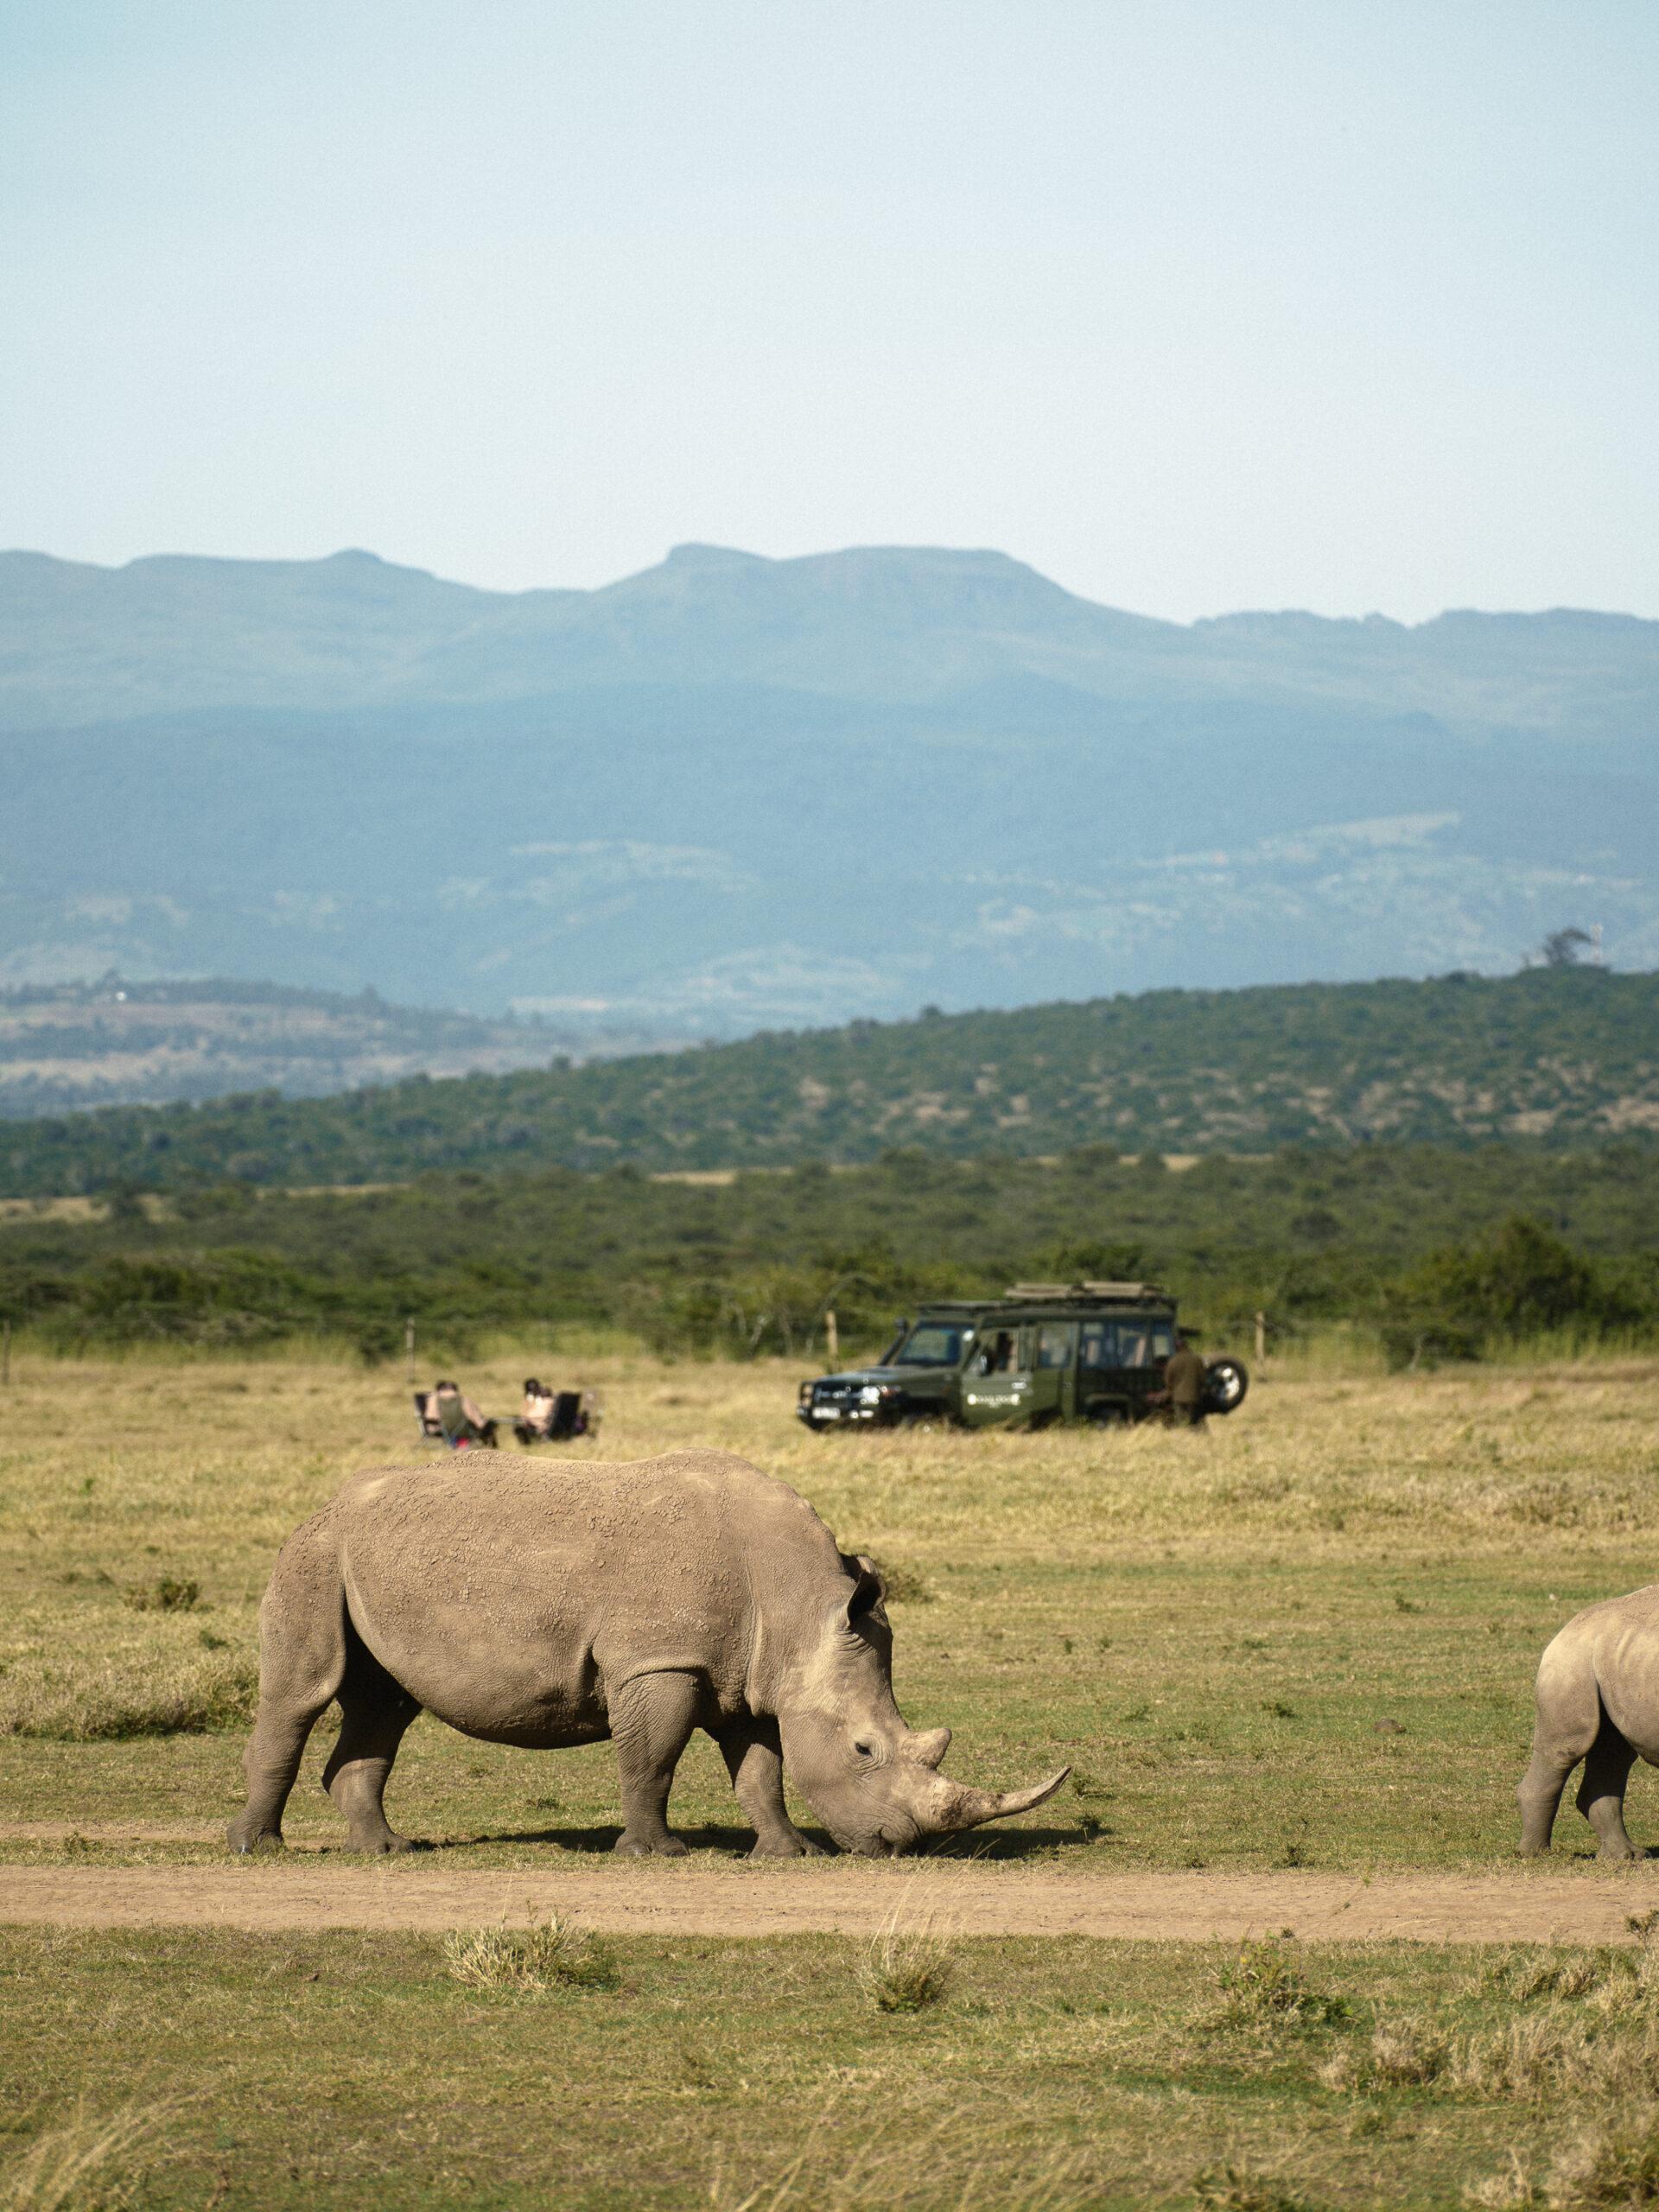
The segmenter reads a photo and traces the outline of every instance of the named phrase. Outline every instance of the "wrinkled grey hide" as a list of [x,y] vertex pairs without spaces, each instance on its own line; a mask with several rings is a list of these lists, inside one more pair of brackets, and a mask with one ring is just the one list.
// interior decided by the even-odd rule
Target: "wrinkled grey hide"
[[1523,1819],[1520,1850],[1528,1856],[1548,1850],[1565,1781],[1580,1760],[1585,1765],[1576,1803],[1599,1838],[1599,1856],[1621,1859],[1640,1855],[1624,1831],[1623,1808],[1628,1777],[1637,1757],[1659,1765],[1659,1584],[1590,1606],[1569,1621],[1546,1649],[1538,1669],[1533,1756],[1517,1793]]
[[785,1771],[842,1847],[877,1856],[1038,1805],[1060,1786],[1067,1769],[1034,1789],[1002,1793],[969,1789],[940,1773],[950,1732],[912,1732],[893,1700],[890,1630],[871,1563],[842,1556],[825,1525],[792,1490],[730,1453],[696,1450],[632,1464],[567,1470],[512,1454],[473,1454],[440,1465],[360,1473],[283,1546],[262,1606],[260,1707],[245,1760],[249,1802],[228,1833],[237,1851],[280,1838],[281,1816],[312,1725],[335,1697],[344,1719],[323,1778],[358,1849],[379,1853],[407,1847],[385,1823],[382,1796],[403,1732],[423,1707],[471,1737],[537,1749],[615,1739],[627,1853],[683,1853],[664,1821],[675,1765],[696,1727],[719,1742],[760,1855],[795,1855],[813,1848],[785,1811]]

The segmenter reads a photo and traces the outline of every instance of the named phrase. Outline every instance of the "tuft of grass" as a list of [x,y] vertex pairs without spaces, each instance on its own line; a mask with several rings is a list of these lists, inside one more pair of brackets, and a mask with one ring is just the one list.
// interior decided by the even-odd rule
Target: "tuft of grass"
[[1278,1942],[1243,1942],[1235,1959],[1223,1965],[1215,1974],[1217,2001],[1197,2017],[1194,2024],[1205,2028],[1287,2028],[1303,2030],[1336,2024],[1348,2018],[1350,2007],[1342,1997],[1310,1987],[1294,1959]]
[[1397,2018],[1377,2024],[1368,2050],[1363,2054],[1347,2048],[1338,2052],[1318,2071],[1324,2085],[1335,2090],[1421,2088],[1440,2080],[1453,2056],[1450,2039],[1425,2023]]
[[942,2001],[949,1990],[956,1964],[949,1945],[927,1925],[905,1929],[894,1919],[874,1939],[857,1964],[856,1978],[859,1987],[878,2012],[892,2014],[916,2013]]
[[1659,2111],[1648,2106],[1634,2113],[1598,2121],[1559,2152],[1547,2176],[1538,2180],[1529,2174],[1518,2153],[1512,2151],[1507,2168],[1465,2187],[1465,2201],[1486,2212],[1641,2212],[1641,2208],[1659,2206]]
[[502,1927],[449,1932],[443,1939],[442,1954],[447,1972],[462,1986],[481,1993],[520,1996],[545,1994],[556,1989],[615,1990],[621,1980],[614,1956],[602,1940],[556,1916],[519,1930]]
[[1276,2179],[1229,2160],[1218,2165],[1203,2170],[1192,2178],[1192,2191],[1196,2202],[1208,2212],[1319,2212],[1310,2200],[1285,2188]]
[[130,2105],[96,2117],[83,2112],[42,2132],[0,2172],[0,2212],[122,2212],[137,2200],[143,2162],[138,2154],[173,2114],[174,2106],[159,2104],[146,2107]]
[[1583,1998],[1610,1986],[1627,1988],[1638,1976],[1641,1963],[1624,1951],[1557,1950],[1543,1948],[1509,1954],[1489,1963],[1484,1979],[1494,1991],[1516,2004],[1530,2004],[1542,1998]]
[[1659,2113],[1649,2108],[1634,2121],[1604,2123],[1592,2128],[1558,2155],[1547,2184],[1546,2201],[1553,2212],[1600,2212],[1600,2208],[1633,2208],[1659,2205]]
[[80,1743],[125,1741],[178,1734],[206,1734],[244,1726],[253,1717],[257,1694],[257,1669],[254,1656],[198,1645],[194,1653],[183,1649],[137,1652],[111,1658],[74,1653],[67,1662],[9,1672],[0,1688],[0,1737],[34,1738]]
[[1099,2186],[1082,2154],[1053,2148],[1038,2151],[964,2113],[951,2113],[923,2126],[906,2116],[861,2134],[831,2109],[813,2126],[804,2145],[782,2167],[737,2194],[717,2174],[706,2199],[713,2212],[1085,2212],[1100,2202]]
[[200,1590],[198,1580],[162,1575],[149,1585],[127,1587],[121,1592],[123,1602],[135,1611],[168,1613],[194,1611],[200,1602]]

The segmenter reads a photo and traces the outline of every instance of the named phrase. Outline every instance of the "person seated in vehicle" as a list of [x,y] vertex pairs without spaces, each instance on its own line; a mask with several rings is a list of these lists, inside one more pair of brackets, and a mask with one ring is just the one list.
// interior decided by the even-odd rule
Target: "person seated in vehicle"
[[1001,1330],[985,1344],[976,1357],[975,1363],[977,1372],[982,1376],[1014,1372],[1017,1367],[1018,1334],[1014,1332]]
[[463,1394],[453,1379],[440,1379],[435,1385],[430,1406],[447,1444],[455,1452],[480,1444],[494,1450],[498,1446],[497,1422],[485,1416],[471,1399]]
[[519,1443],[525,1446],[549,1438],[556,1402],[556,1394],[536,1377],[524,1380],[522,1414],[514,1423],[514,1433]]

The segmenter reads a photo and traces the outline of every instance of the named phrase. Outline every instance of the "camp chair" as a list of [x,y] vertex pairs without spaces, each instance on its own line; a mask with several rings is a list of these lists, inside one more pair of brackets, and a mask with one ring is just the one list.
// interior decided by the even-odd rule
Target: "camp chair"
[[[472,1447],[469,1440],[461,1440],[452,1443],[446,1435],[432,1404],[436,1393],[416,1390],[412,1395],[419,1422],[422,1440],[435,1442],[452,1451]],[[496,1448],[497,1421],[488,1419],[483,1425],[480,1442],[487,1448]]]
[[555,1393],[546,1431],[533,1431],[522,1421],[515,1424],[515,1434],[526,1448],[537,1442],[562,1442],[597,1436],[602,1408],[599,1391],[567,1389]]

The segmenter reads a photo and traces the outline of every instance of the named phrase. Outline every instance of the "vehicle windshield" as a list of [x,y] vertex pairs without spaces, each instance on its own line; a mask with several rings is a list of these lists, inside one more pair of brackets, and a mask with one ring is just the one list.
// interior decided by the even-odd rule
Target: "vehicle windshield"
[[899,1346],[888,1354],[885,1364],[957,1367],[960,1362],[966,1344],[971,1339],[973,1331],[964,1325],[923,1321],[912,1327]]

